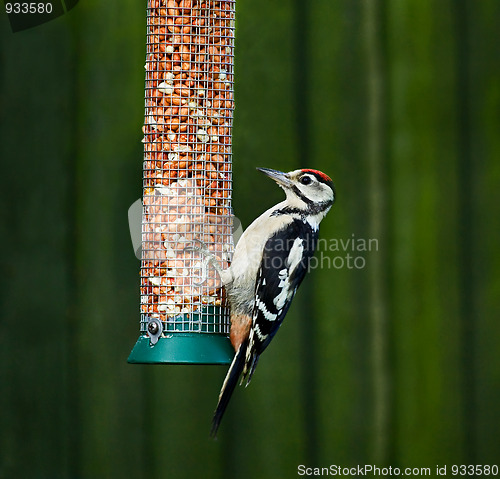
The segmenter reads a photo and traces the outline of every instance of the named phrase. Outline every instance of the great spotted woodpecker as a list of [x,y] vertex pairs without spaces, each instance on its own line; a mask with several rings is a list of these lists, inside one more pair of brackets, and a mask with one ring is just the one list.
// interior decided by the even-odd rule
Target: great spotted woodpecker
[[331,178],[320,171],[309,169],[301,169],[286,173],[270,169],[257,168],[262,172],[276,181],[286,194],[286,199],[265,212],[246,229],[236,246],[231,265],[228,269],[219,272],[226,291],[230,309],[230,339],[236,353],[227,374],[220,393],[217,407],[213,417],[211,435],[215,436],[226,408],[239,378],[248,385],[255,370],[259,357],[269,344],[282,323],[294,296],[307,271],[309,260],[314,253],[318,237],[319,225],[335,201],[335,189]]

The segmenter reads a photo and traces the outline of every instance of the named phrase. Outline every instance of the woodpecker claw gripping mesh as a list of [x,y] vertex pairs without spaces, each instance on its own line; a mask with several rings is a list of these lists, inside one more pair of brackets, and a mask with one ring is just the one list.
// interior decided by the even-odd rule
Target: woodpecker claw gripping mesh
[[231,196],[232,183],[231,172],[232,158],[231,139],[234,103],[233,98],[234,0],[217,1],[175,0],[148,0],[145,99],[142,238],[141,281],[141,333],[147,335],[149,322],[160,320],[164,336],[175,332],[228,334],[229,323],[220,276],[216,270],[228,268],[233,250]]

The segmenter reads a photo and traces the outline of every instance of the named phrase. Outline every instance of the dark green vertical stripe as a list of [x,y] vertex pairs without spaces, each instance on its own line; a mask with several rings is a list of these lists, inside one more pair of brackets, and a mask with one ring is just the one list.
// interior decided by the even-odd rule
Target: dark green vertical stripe
[[[304,457],[308,464],[318,464],[318,409],[317,392],[318,388],[317,367],[317,343],[316,339],[318,314],[314,298],[315,284],[314,274],[308,274],[301,286],[299,301],[301,362],[301,381],[299,385],[302,398]],[[293,71],[295,78],[294,87],[295,99],[295,128],[298,164],[298,168],[314,167],[314,159],[310,157],[311,153],[310,144],[310,113],[309,109],[310,101],[310,77],[312,66],[309,61],[310,55],[310,3],[299,0],[295,0],[294,19]]]
[[367,106],[366,119],[367,128],[366,143],[366,165],[368,173],[369,238],[376,238],[380,245],[380,250],[372,256],[369,272],[370,318],[372,339],[371,346],[373,393],[373,420],[372,459],[378,463],[386,464],[388,460],[390,412],[390,373],[388,361],[388,315],[386,283],[387,279],[387,259],[385,242],[387,238],[387,210],[386,160],[387,156],[386,135],[386,83],[385,56],[383,40],[383,3],[379,0],[364,0],[363,5],[363,13],[366,67]]
[[80,71],[79,67],[82,54],[82,45],[79,26],[72,20],[71,37],[68,42],[71,46],[72,55],[70,61],[68,74],[72,76],[71,85],[71,93],[68,99],[68,106],[73,118],[70,127],[69,149],[65,156],[68,184],[68,188],[65,207],[67,231],[66,240],[66,254],[68,265],[68,286],[69,306],[65,323],[65,333],[66,343],[65,347],[66,375],[65,391],[68,411],[67,422],[67,440],[68,468],[69,476],[77,479],[81,477],[80,472],[82,468],[80,463],[81,437],[80,372],[77,354],[80,316],[78,299],[79,283],[79,276],[77,270],[77,246],[80,239],[77,218],[78,200],[81,193],[78,187],[77,174],[77,163],[81,159],[79,153],[81,145],[79,140],[77,116],[80,109],[80,104],[78,92],[80,87]]
[[477,322],[475,317],[474,298],[475,289],[474,280],[474,218],[475,214],[474,201],[474,171],[471,147],[471,128],[470,87],[469,78],[471,71],[469,60],[470,54],[469,24],[471,17],[467,0],[458,0],[452,4],[455,24],[456,52],[456,99],[457,107],[458,169],[458,216],[459,220],[457,233],[459,253],[459,286],[461,345],[462,392],[464,435],[464,449],[467,463],[475,465],[477,456],[476,413],[477,408],[475,372],[477,351],[475,347]]

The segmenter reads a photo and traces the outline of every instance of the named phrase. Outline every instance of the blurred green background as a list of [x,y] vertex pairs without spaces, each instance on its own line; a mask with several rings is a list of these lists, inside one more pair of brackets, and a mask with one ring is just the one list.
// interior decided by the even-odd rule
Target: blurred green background
[[[215,442],[207,434],[226,367],[132,366],[125,361],[139,334],[139,261],[134,257],[127,225],[127,207],[141,195],[142,139],[146,3],[133,0],[83,1],[62,18],[13,35],[5,15],[0,16],[0,153],[1,157],[0,478],[82,478],[297,478],[298,465],[316,466],[372,464],[399,467],[432,467],[455,464],[500,464],[500,254],[500,49],[498,41],[499,0],[237,0],[236,107],[234,134],[234,209],[245,225],[283,196],[280,190],[254,170],[257,165],[287,170],[306,166],[324,170],[335,179],[339,199],[322,226],[321,237],[328,241],[317,256],[324,264],[307,277],[275,342],[265,353],[249,389],[237,389]],[[334,240],[377,239],[378,249],[370,251],[334,250]],[[357,260],[359,268],[347,265],[347,253]]]

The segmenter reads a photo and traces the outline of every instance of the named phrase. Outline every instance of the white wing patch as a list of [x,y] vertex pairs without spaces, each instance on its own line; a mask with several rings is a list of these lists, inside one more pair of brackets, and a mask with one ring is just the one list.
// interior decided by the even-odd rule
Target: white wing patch
[[303,240],[300,238],[296,238],[292,247],[288,258],[288,262],[289,266],[288,269],[289,273],[293,272],[296,268],[303,258],[303,253],[304,249],[303,244]]
[[291,275],[303,259],[303,250],[304,252],[303,241],[301,238],[296,238],[290,251],[287,261],[288,268],[282,269],[278,274],[280,281],[279,286],[281,289],[280,293],[274,298],[274,304],[280,311],[284,306],[288,299],[292,296],[294,291],[290,287],[289,279]]
[[[262,313],[266,320],[271,321],[275,321],[278,315],[270,312],[268,311],[266,306],[264,302],[260,301],[259,297],[257,297],[256,300],[255,305],[258,310]],[[257,315],[257,311],[255,311],[254,316],[254,320]]]
[[259,326],[256,324],[253,329],[255,332],[255,333],[261,342],[264,342],[268,335],[264,335],[260,330]]

